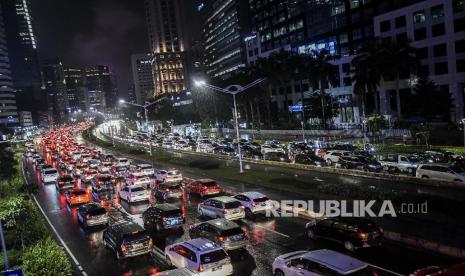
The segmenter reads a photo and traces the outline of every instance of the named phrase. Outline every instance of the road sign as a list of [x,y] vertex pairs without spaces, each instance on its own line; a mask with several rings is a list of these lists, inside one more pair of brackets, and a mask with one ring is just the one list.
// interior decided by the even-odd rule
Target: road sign
[[5,276],[23,276],[23,273],[21,269],[16,269],[18,270],[11,270],[2,272],[2,275]]
[[294,112],[302,112],[303,108],[302,105],[296,105],[294,106],[289,106],[289,111]]

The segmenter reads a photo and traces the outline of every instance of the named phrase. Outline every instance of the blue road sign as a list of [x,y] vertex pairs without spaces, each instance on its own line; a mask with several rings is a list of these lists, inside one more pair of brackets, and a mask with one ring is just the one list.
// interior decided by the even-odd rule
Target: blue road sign
[[303,108],[303,106],[301,105],[297,105],[293,106],[289,106],[289,111],[294,112],[302,112]]
[[23,276],[23,273],[21,269],[17,269],[15,270],[11,270],[2,272],[2,275],[5,276]]

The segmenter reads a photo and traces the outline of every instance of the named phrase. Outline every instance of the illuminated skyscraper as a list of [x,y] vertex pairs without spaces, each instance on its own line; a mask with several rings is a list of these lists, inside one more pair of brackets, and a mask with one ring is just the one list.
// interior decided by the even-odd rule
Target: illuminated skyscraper
[[134,86],[134,95],[138,104],[143,104],[146,97],[154,97],[154,88],[152,69],[152,54],[135,54],[131,56],[132,67]]

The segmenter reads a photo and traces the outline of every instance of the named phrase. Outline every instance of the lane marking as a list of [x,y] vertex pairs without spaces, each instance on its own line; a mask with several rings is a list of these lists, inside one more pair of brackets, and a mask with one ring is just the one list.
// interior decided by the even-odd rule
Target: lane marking
[[400,274],[396,272],[390,270],[377,266],[370,263],[367,263],[368,265],[378,269],[392,274],[398,276],[403,276],[403,274]]
[[254,223],[255,225],[253,226],[260,228],[271,232],[287,238],[290,238],[291,240],[291,237],[283,233],[276,231],[260,225]]
[[[82,274],[84,276],[88,276],[88,275],[80,264],[77,259],[68,247],[56,229],[53,225],[43,209],[39,203],[35,195],[33,193],[32,196],[36,204],[44,217],[49,225],[64,248],[72,259],[78,269]],[[30,185],[25,175],[24,168],[23,160],[19,163],[21,163],[21,169],[23,177],[23,179],[27,185]]]

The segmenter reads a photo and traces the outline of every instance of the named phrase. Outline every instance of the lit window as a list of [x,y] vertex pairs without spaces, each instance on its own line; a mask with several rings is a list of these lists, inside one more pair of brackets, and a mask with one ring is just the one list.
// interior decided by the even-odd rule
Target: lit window
[[426,21],[426,17],[425,10],[419,10],[421,11],[414,12],[413,15],[413,19],[414,23],[421,23]]

